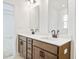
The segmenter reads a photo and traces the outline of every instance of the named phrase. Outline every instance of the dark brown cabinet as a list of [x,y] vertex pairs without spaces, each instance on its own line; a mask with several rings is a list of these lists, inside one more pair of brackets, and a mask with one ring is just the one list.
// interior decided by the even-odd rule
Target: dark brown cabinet
[[[70,45],[71,45],[69,41],[68,43],[61,45],[63,46],[58,46],[49,44],[41,41],[35,40],[33,40],[33,59],[66,59],[70,59]],[[40,58],[38,58],[38,57],[39,57]]]
[[27,53],[26,48],[27,48],[26,45],[26,41],[23,39],[27,39],[26,38],[22,36],[18,36],[18,51],[21,57],[24,57],[22,58],[26,59],[26,51]]
[[26,59],[26,42],[23,42],[23,55],[24,59]]
[[27,40],[27,59],[32,59],[32,49],[33,51],[32,46],[32,40],[33,39],[29,38]]
[[23,57],[25,59],[32,59],[32,49],[33,51],[32,46],[32,39],[21,35],[18,35],[18,51],[21,57]]
[[18,51],[20,55],[21,56],[25,59],[70,59],[70,51],[71,45],[70,47],[71,43],[71,42],[66,43],[61,46],[58,46],[44,42],[34,39],[20,35],[18,35]]
[[20,56],[23,56],[23,51],[22,47],[23,49],[23,44],[22,40],[19,40],[18,43],[19,43],[18,50],[20,54]]

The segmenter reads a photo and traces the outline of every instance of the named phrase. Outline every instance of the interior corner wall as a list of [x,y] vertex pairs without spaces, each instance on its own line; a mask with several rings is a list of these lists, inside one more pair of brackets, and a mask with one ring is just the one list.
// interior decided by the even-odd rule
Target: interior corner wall
[[16,25],[16,30],[17,34],[20,33],[29,34],[30,33],[29,26],[29,12],[28,11],[30,10],[27,10],[25,2],[25,0],[15,0],[15,13]]
[[69,21],[68,25],[69,25],[68,31],[69,35],[73,36],[70,38],[72,39],[71,46],[71,59],[76,59],[76,50],[75,52],[76,48],[76,44],[75,46],[76,42],[76,9],[75,5],[76,7],[75,0],[68,0],[68,5],[69,3],[68,8],[69,6],[68,10],[69,8],[68,14],[69,12]]
[[43,34],[47,34],[48,32],[48,0],[40,0],[40,32],[38,33]]

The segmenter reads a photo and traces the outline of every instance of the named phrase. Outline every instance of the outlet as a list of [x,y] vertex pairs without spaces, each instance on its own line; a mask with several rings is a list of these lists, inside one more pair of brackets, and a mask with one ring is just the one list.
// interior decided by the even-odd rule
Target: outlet
[[65,49],[64,50],[64,54],[67,54],[68,50],[67,48]]

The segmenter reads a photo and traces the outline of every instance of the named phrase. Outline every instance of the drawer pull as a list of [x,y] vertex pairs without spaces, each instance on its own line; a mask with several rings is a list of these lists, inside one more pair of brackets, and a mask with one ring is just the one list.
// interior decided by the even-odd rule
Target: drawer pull
[[40,55],[43,59],[45,57],[45,53],[42,51],[40,51]]
[[21,42],[20,42],[22,46],[23,44],[22,40]]

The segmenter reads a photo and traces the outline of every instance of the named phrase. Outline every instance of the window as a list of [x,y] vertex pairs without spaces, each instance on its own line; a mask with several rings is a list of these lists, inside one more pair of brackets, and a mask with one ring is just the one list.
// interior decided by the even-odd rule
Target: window
[[68,27],[68,15],[66,15],[68,14],[64,15],[64,29],[67,29]]

